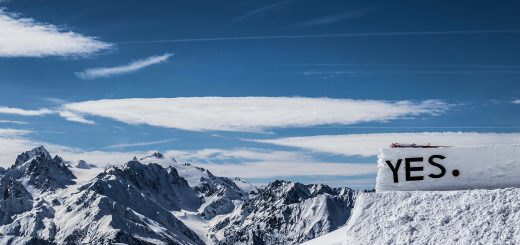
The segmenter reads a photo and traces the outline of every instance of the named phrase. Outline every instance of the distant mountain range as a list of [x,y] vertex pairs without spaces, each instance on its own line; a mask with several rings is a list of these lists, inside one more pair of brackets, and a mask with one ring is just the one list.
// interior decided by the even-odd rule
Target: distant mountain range
[[134,159],[121,165],[99,168],[84,161],[72,164],[57,156],[53,157],[42,145],[19,155],[11,167],[0,171],[0,244],[213,244],[297,244],[330,232],[345,224],[350,215],[355,198],[359,192],[348,188],[334,188],[320,184],[307,185],[286,181],[277,180],[263,187],[256,187],[239,178],[217,177],[206,169],[187,164],[177,163],[173,157],[167,157],[160,153]]

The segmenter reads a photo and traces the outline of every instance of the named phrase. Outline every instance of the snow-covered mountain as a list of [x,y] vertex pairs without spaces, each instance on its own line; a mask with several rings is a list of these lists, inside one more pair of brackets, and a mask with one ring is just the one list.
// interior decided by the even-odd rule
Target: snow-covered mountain
[[275,181],[252,195],[249,201],[243,202],[239,208],[230,215],[219,217],[218,222],[212,229],[217,235],[218,244],[296,244],[319,236],[336,229],[345,223],[350,215],[357,192],[347,188],[331,188],[325,185],[306,185],[285,181]]
[[82,161],[73,166],[58,156],[53,157],[41,146],[20,154],[10,168],[0,171],[0,244],[215,244],[297,244],[334,230],[345,223],[349,216],[358,192],[347,188],[331,188],[325,185],[306,185],[284,181],[276,181],[264,187],[258,188],[239,178],[216,177],[209,170],[191,165],[177,163],[173,157],[167,157],[160,153],[134,159],[126,163],[105,168],[99,168]]

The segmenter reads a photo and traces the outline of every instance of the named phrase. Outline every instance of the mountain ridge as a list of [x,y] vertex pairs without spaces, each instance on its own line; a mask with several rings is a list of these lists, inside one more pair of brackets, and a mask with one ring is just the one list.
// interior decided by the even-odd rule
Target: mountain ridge
[[[114,165],[103,169],[90,166],[85,162],[80,162],[74,167],[58,156],[52,157],[44,147],[40,146],[19,155],[11,167],[0,173],[0,226],[1,244],[70,244],[85,243],[110,244],[114,243],[137,244],[177,244],[181,245],[196,244],[296,244],[334,230],[345,223],[358,192],[347,188],[332,188],[325,185],[307,185],[286,181],[275,181],[264,187],[254,187],[243,179],[214,176],[209,170],[186,163],[181,165],[172,157],[167,157],[158,152],[146,157],[137,158],[120,165]],[[100,170],[94,177],[86,176]]]

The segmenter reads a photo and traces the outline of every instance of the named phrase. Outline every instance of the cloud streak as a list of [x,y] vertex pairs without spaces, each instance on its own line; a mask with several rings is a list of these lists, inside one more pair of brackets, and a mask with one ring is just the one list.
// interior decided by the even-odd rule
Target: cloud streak
[[428,36],[451,35],[464,35],[487,34],[497,34],[520,33],[520,29],[501,29],[497,30],[463,30],[441,31],[430,31],[400,32],[371,32],[349,33],[316,34],[294,35],[279,35],[257,36],[224,37],[194,38],[171,39],[139,41],[122,41],[117,43],[122,44],[136,44],[159,43],[195,42],[229,41],[252,40],[262,40],[295,39],[307,39],[330,38],[347,38],[370,37],[385,37],[408,36]]
[[[6,107],[0,107],[0,114],[6,114],[22,116],[43,116],[48,115],[57,114],[66,120],[69,121],[87,124],[95,124],[95,122],[90,120],[86,119],[78,113],[73,113],[75,112],[59,109],[51,109],[45,108],[34,110],[30,110],[18,108]],[[0,120],[0,123],[26,124],[26,122],[15,121],[5,120]]]
[[82,79],[86,79],[105,78],[134,72],[140,70],[149,66],[165,62],[174,54],[167,53],[162,55],[156,56],[152,56],[145,59],[136,60],[126,65],[112,67],[98,68],[89,68],[82,72],[75,72],[76,76]]
[[62,29],[50,24],[41,23],[29,18],[21,18],[17,15],[8,13],[4,10],[0,9],[0,57],[34,57],[57,56],[82,56],[92,54],[104,50],[110,49],[112,45],[98,40],[92,37],[84,36],[80,34]]
[[515,100],[511,101],[511,103],[516,104],[520,104],[520,99]]
[[265,12],[271,9],[284,5],[294,1],[295,0],[287,0],[279,2],[278,2],[268,5],[261,7],[252,11],[246,13],[234,19],[237,21],[245,19],[252,16],[257,15],[261,13]]
[[244,148],[242,149],[206,149],[191,151],[169,151],[165,153],[168,155],[175,155],[177,159],[183,162],[190,162],[202,167],[207,168],[214,173],[221,176],[235,177],[236,176],[247,178],[263,178],[291,176],[315,176],[320,175],[351,176],[373,174],[376,172],[376,163],[353,163],[331,162],[322,162],[303,152],[297,152],[255,149],[253,148]]
[[54,113],[53,111],[48,109],[28,110],[18,108],[6,107],[0,107],[0,114],[10,114],[24,116],[40,116],[45,115],[52,114]]
[[74,113],[70,111],[57,111],[58,114],[62,117],[68,121],[81,123],[85,124],[89,124],[91,125],[95,124],[95,122],[91,120],[86,119],[82,116],[76,113]]
[[9,120],[0,120],[0,123],[14,124],[21,125],[27,125],[28,123],[23,121]]
[[177,140],[178,139],[167,139],[163,140],[153,141],[144,142],[132,143],[116,144],[107,146],[106,148],[125,148],[142,146],[146,146],[162,144],[170,142]]
[[377,155],[379,147],[389,147],[390,144],[395,142],[406,143],[427,144],[449,146],[468,146],[481,145],[504,144],[520,144],[520,133],[483,133],[469,132],[465,133],[459,132],[423,132],[421,133],[385,133],[363,134],[337,135],[326,135],[280,138],[276,139],[256,140],[247,140],[261,143],[274,144],[274,145],[299,148],[318,152],[335,154],[347,156],[357,156],[368,157]]
[[301,27],[316,26],[329,24],[338,22],[349,19],[352,19],[366,15],[368,11],[372,10],[370,9],[365,9],[361,10],[354,10],[341,13],[322,17],[315,19],[303,22],[295,25],[295,27]]
[[135,125],[146,125],[180,129],[192,131],[220,131],[261,132],[267,129],[276,128],[301,127],[309,127],[321,125],[347,125],[365,122],[382,122],[401,118],[425,115],[438,115],[449,109],[451,105],[441,101],[429,100],[416,103],[405,101],[394,102],[373,100],[360,100],[317,98],[287,97],[183,97],[179,98],[144,98],[110,99],[63,104],[62,110],[78,115],[89,115],[110,118],[122,122]]

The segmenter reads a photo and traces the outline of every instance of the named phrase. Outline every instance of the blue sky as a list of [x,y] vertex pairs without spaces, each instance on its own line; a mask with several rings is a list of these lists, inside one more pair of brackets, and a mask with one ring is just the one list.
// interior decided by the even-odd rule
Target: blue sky
[[505,143],[520,143],[520,84],[520,21],[516,11],[520,5],[514,1],[330,1],[304,0],[268,1],[168,1],[111,0],[107,1],[38,1],[12,0],[0,2],[0,139],[5,148],[0,159],[3,166],[11,165],[17,153],[36,144],[44,144],[54,152],[75,160],[80,157],[98,164],[121,161],[134,155],[156,151],[170,152],[183,160],[206,166],[218,174],[243,176],[259,184],[278,178],[350,186],[358,188],[373,187],[377,148],[396,141],[458,145]]

